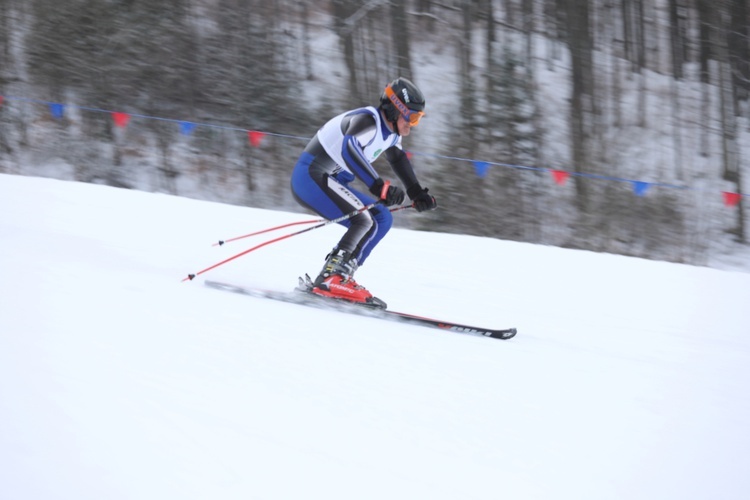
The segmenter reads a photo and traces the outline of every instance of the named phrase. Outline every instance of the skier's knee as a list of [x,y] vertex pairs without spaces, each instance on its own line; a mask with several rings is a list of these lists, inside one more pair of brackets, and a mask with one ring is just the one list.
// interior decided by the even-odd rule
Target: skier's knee
[[393,216],[389,209],[385,207],[379,206],[372,210],[373,214],[373,217],[377,223],[379,231],[383,233],[387,232],[391,227],[393,223]]

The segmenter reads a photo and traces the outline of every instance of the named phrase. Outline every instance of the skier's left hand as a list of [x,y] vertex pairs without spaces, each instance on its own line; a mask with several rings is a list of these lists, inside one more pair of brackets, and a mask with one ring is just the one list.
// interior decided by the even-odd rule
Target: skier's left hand
[[417,193],[410,192],[410,197],[413,202],[413,207],[419,212],[430,210],[437,208],[437,203],[434,197],[429,194],[427,188],[421,189],[421,187]]

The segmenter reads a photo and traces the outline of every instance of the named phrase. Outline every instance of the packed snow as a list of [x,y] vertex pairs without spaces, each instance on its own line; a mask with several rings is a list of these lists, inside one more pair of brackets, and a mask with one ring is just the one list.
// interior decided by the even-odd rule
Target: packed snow
[[[237,295],[204,287],[204,278],[282,290],[291,289],[301,273],[316,273],[343,230],[334,224],[269,245],[183,283],[185,277],[278,234],[272,233],[215,247],[217,241],[287,222],[310,219],[310,214],[277,212],[57,180],[0,175],[0,300],[0,499],[53,499],[433,499],[750,499],[750,390],[750,274],[475,237],[394,229],[358,273],[358,281],[389,303],[391,309],[490,327],[518,327],[515,339],[502,341]],[[395,217],[432,217],[401,210]]]

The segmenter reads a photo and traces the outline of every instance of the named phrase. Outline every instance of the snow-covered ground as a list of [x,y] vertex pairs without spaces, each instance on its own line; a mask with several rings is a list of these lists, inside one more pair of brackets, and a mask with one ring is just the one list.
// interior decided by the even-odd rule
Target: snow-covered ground
[[[310,215],[275,212],[49,179],[0,175],[0,499],[53,499],[424,499],[750,499],[750,390],[750,274],[464,236],[394,229],[359,273],[358,280],[398,310],[490,326],[519,328],[516,339],[499,341],[235,295],[202,286],[203,277],[282,289],[292,288],[299,273],[315,273],[342,229],[332,225],[270,245],[183,284],[182,278],[264,240],[264,236],[213,248],[213,242],[284,222],[309,219]],[[397,217],[431,217],[401,211]]]

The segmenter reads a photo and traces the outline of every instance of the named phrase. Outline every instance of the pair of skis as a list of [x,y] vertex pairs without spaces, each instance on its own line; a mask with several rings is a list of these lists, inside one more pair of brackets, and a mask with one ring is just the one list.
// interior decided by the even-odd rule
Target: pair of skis
[[500,329],[482,328],[454,322],[425,317],[354,303],[339,299],[333,299],[316,295],[309,291],[305,281],[300,277],[300,286],[292,292],[285,292],[246,287],[214,281],[206,281],[205,285],[211,288],[254,297],[269,299],[308,306],[333,309],[353,314],[425,326],[463,334],[506,340],[514,337],[518,331],[514,328]]
[[[515,328],[495,329],[476,327],[463,324],[388,310],[383,307],[375,307],[349,302],[345,300],[327,298],[312,293],[312,282],[308,276],[306,280],[300,279],[300,285],[292,292],[284,292],[245,287],[214,281],[205,281],[206,286],[217,289],[259,298],[264,298],[310,306],[336,309],[350,313],[420,325],[465,334],[506,340],[514,337],[517,332]],[[312,226],[268,240],[215,264],[196,273],[189,274],[182,281],[192,280],[204,273],[267,245],[335,223],[342,222],[353,217],[382,203],[382,199],[332,220],[318,219],[288,223],[258,231],[226,240],[220,240],[216,245],[223,245],[230,242],[296,225],[316,223]],[[390,212],[413,208],[413,204],[390,208]],[[387,182],[384,186],[384,193],[387,191]]]

